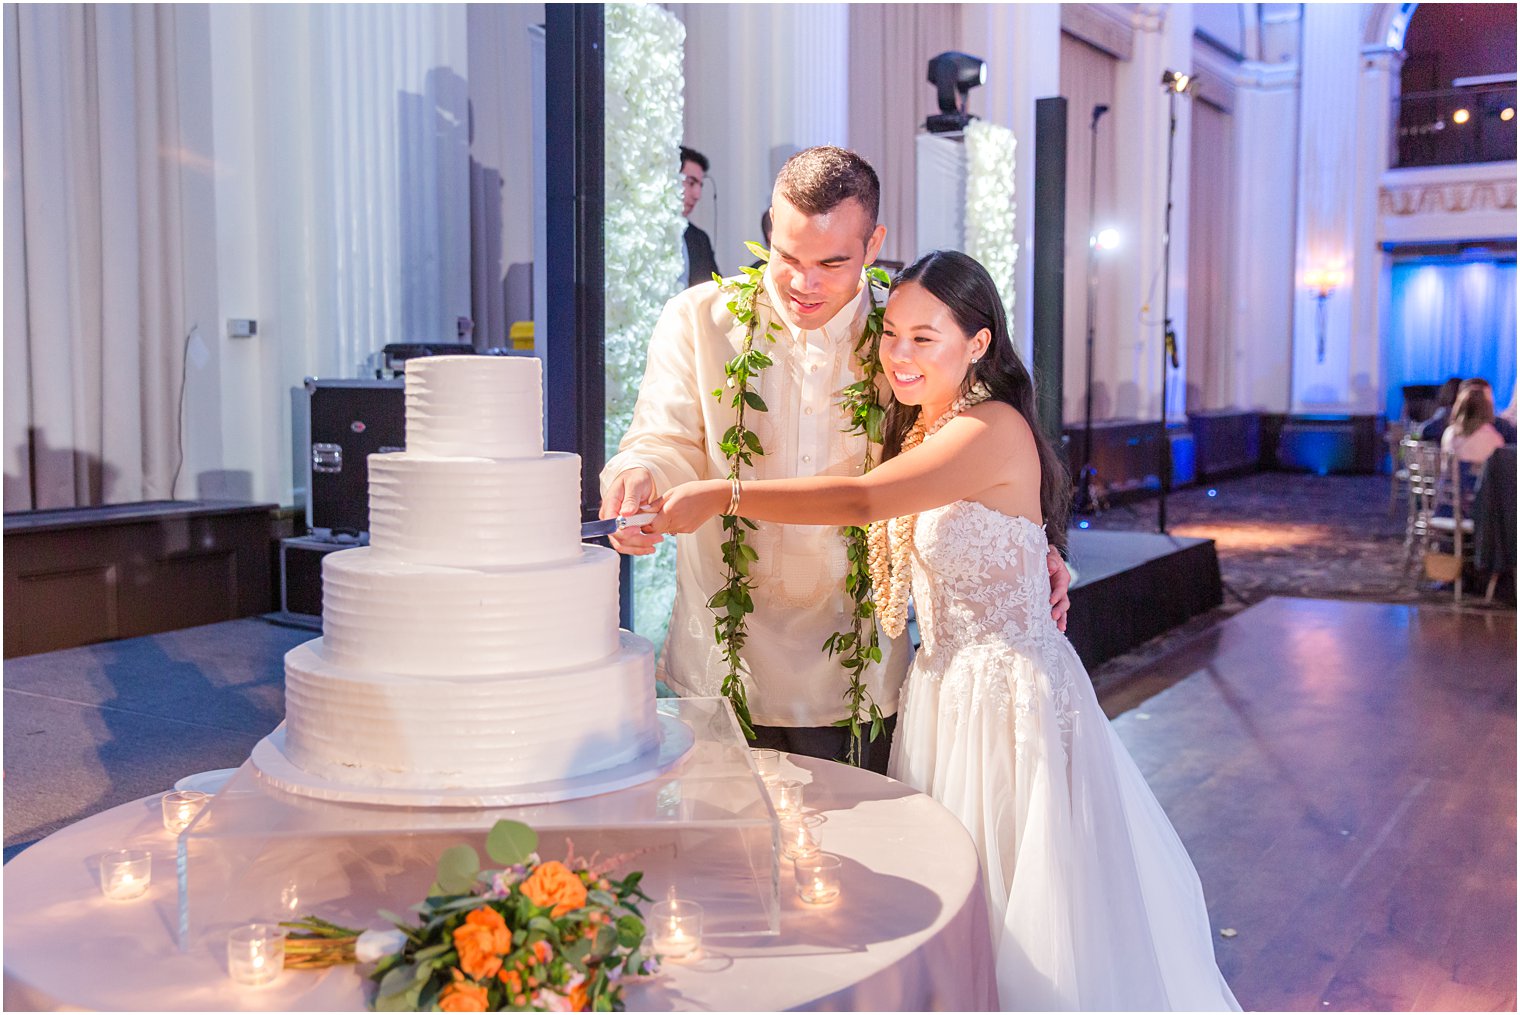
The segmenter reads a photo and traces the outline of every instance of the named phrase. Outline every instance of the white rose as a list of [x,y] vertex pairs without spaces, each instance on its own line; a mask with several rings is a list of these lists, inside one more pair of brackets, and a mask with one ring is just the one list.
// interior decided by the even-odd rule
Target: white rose
[[368,963],[375,962],[386,956],[401,952],[407,940],[405,933],[397,929],[383,931],[367,930],[360,934],[355,945],[356,960],[360,963]]

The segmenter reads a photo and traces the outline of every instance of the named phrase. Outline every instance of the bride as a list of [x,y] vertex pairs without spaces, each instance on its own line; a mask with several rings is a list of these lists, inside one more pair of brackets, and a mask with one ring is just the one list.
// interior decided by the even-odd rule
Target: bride
[[1200,881],[1180,839],[1105,717],[1081,661],[1050,617],[1046,545],[1064,548],[1069,481],[1050,444],[1030,423],[1036,407],[1031,377],[1013,350],[999,293],[983,266],[959,251],[930,252],[898,275],[887,304],[879,358],[893,395],[886,417],[882,464],[862,477],[821,476],[734,484],[723,479],[676,486],[664,499],[654,532],[691,532],[737,502],[743,517],[788,524],[863,525],[870,521],[872,577],[879,621],[889,633],[902,630],[910,584],[923,638],[904,690],[890,769],[892,776],[935,797],[966,823],[983,863],[993,925],[1002,1007],[1029,1010],[1239,1010],[1217,966]]

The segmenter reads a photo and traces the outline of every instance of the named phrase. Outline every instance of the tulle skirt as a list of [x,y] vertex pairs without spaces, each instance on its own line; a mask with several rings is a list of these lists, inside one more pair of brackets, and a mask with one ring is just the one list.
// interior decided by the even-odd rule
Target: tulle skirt
[[947,660],[920,653],[905,685],[891,765],[892,776],[936,798],[962,819],[979,849],[989,900],[1001,1005],[1004,1010],[1240,1010],[1215,961],[1212,935],[1199,878],[1182,842],[1100,708],[1085,669],[1069,644],[1062,639],[1027,653],[1001,643],[963,648]]

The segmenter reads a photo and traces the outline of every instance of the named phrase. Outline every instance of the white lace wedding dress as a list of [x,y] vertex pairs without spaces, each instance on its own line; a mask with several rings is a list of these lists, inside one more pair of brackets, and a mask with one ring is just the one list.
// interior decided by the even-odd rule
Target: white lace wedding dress
[[965,500],[919,515],[915,531],[913,590],[922,640],[903,693],[891,764],[892,776],[936,798],[962,819],[978,846],[989,896],[1001,1006],[1013,1010],[1240,1010],[1216,965],[1211,929],[1198,876],[1179,837],[1101,710],[1084,666],[1050,617],[1046,535],[1038,524]]

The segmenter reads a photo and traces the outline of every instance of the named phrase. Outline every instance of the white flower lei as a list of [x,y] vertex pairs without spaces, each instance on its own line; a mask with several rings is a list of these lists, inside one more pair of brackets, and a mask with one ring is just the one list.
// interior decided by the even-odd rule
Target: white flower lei
[[1013,320],[1015,268],[1019,249],[1015,229],[1015,159],[1016,139],[1011,129],[974,119],[965,129],[968,170],[966,189],[966,253],[978,260],[988,271],[1001,293],[1010,324]]

